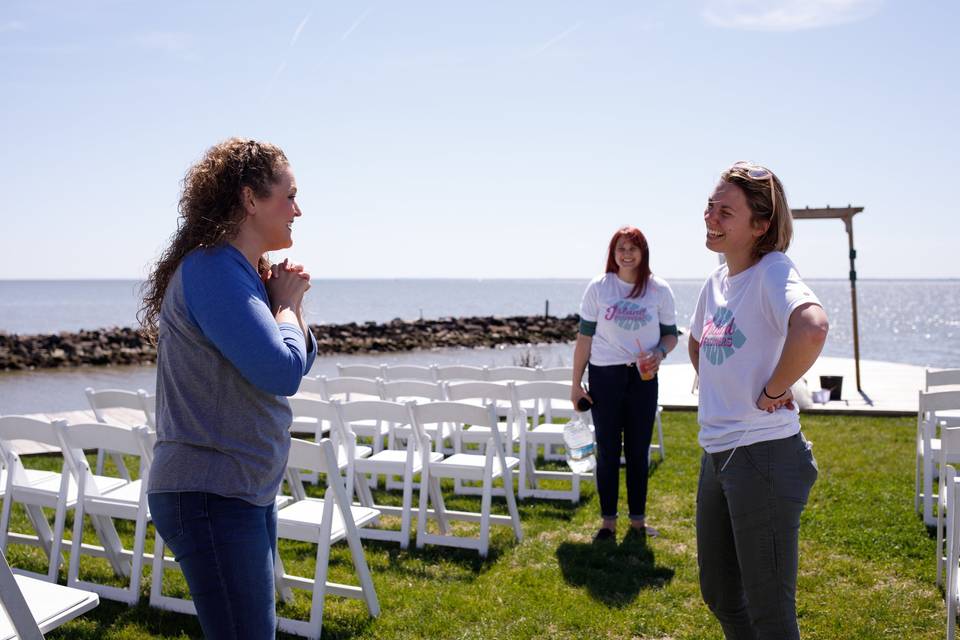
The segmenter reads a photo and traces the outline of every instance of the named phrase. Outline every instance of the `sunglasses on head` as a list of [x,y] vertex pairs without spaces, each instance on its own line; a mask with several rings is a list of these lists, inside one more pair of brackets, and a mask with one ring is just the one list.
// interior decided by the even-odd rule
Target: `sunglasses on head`
[[731,166],[731,169],[737,169],[742,170],[749,179],[757,181],[768,181],[772,206],[771,219],[776,213],[776,198],[775,183],[773,177],[773,173],[768,169],[762,166],[746,161],[738,161]]

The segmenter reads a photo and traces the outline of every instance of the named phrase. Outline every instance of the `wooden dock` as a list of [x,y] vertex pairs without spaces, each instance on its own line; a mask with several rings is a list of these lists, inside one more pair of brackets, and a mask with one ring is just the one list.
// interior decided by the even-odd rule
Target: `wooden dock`
[[[857,391],[853,358],[821,357],[804,377],[811,392],[820,388],[819,376],[842,376],[842,392],[841,399],[822,404],[814,404],[800,412],[811,414],[859,414],[879,416],[915,416],[918,409],[918,393],[923,387],[924,367],[895,363],[865,360],[861,360],[861,377],[863,392]],[[660,404],[669,410],[696,410],[698,395],[693,389],[695,376],[691,364],[665,364],[661,367],[660,380]]]

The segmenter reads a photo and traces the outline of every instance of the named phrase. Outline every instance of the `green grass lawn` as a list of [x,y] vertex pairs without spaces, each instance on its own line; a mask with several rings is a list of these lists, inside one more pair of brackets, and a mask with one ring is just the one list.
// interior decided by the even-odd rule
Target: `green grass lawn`
[[[328,596],[323,629],[324,638],[604,638],[723,639],[720,629],[701,600],[698,587],[694,522],[696,479],[699,459],[695,413],[683,412],[664,415],[667,459],[652,469],[648,518],[662,534],[645,545],[622,540],[628,524],[621,522],[617,545],[591,545],[591,538],[598,521],[598,500],[591,484],[585,484],[581,504],[532,500],[519,503],[525,539],[515,544],[508,527],[495,527],[488,559],[480,560],[475,552],[441,547],[400,551],[395,543],[364,542],[382,610],[381,617],[369,620],[362,602]],[[812,442],[821,473],[803,517],[798,603],[801,631],[806,639],[942,638],[945,626],[943,597],[935,586],[934,541],[913,511],[913,419],[809,416],[804,419],[805,434]],[[102,599],[99,607],[49,635],[53,638],[199,638],[200,627],[192,617],[153,610],[146,604],[150,570],[143,578],[141,604],[130,607]],[[312,576],[313,547],[281,543],[281,552],[288,570]],[[338,544],[331,555],[331,580],[355,583],[346,544]],[[31,548],[13,545],[8,555],[12,565],[45,571],[45,561]],[[307,617],[309,597],[302,591],[294,605],[281,607],[285,615]],[[103,560],[84,563],[86,575],[111,576]],[[168,570],[168,592],[187,592],[180,576]],[[477,507],[480,498],[451,498],[448,508]],[[56,458],[30,458],[30,466],[54,465]],[[22,514],[13,528],[26,531]],[[129,540],[133,526],[120,529]],[[494,506],[505,512],[502,498]]]

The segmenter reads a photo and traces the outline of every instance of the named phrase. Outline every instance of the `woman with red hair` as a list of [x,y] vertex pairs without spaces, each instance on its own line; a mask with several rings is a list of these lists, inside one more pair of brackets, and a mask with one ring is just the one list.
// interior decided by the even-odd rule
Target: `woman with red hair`
[[[617,230],[610,241],[605,272],[588,283],[581,305],[579,334],[575,346],[571,399],[576,407],[589,405],[595,426],[597,449],[596,485],[600,500],[602,522],[594,541],[615,540],[618,509],[619,468],[622,451],[626,461],[626,482],[631,525],[630,534],[657,534],[654,529],[645,524],[648,471],[648,454],[658,402],[658,371],[660,363],[677,344],[676,312],[673,293],[666,281],[652,274],[648,244],[642,232],[634,227],[626,226]],[[589,394],[583,387],[583,375],[589,363]]]

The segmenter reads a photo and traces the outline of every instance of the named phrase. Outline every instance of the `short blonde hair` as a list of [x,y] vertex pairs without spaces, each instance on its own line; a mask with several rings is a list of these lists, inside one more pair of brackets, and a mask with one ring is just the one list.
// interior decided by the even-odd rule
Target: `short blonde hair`
[[[786,252],[792,239],[793,230],[791,209],[788,204],[782,183],[774,173],[761,165],[745,162],[737,162],[720,175],[723,181],[739,186],[743,191],[752,214],[752,221],[755,225],[761,221],[768,221],[769,225],[766,232],[756,240],[753,249],[754,258],[758,258],[775,251]],[[750,176],[751,168],[765,170],[772,177],[773,193],[771,193],[771,178],[759,178]]]

